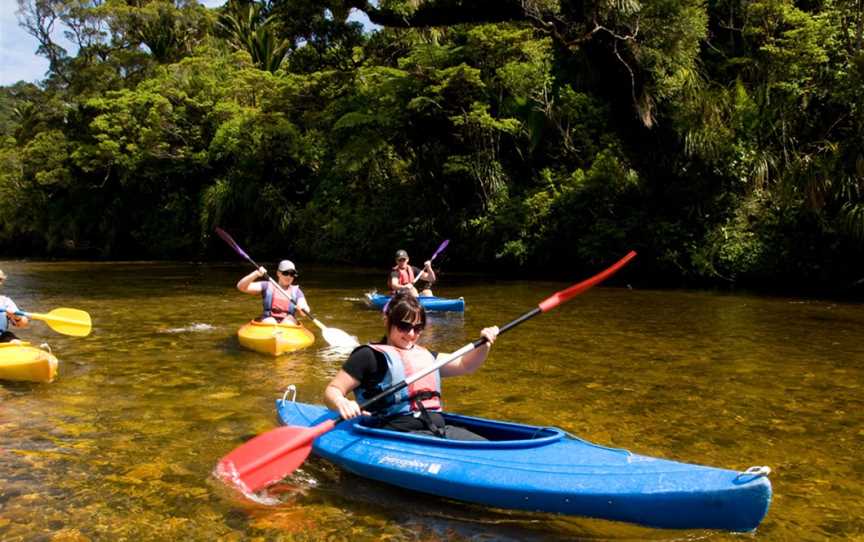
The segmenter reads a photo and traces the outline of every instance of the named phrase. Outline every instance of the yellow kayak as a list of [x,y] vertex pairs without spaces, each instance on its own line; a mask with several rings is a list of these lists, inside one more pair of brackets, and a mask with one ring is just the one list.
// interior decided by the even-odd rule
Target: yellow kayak
[[314,334],[300,324],[267,324],[252,320],[237,331],[239,341],[241,345],[252,350],[277,356],[284,353],[298,350],[313,344],[315,338]]
[[9,343],[0,343],[0,380],[29,381],[50,383],[56,376],[58,365],[58,361],[56,357],[46,350],[31,345],[25,341],[17,344]]

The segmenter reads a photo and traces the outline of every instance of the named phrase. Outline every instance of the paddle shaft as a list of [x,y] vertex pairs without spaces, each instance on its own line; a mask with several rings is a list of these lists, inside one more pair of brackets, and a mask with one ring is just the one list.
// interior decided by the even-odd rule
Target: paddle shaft
[[[312,320],[315,325],[319,327],[322,331],[328,329],[328,328],[313,315],[311,311],[305,311],[296,306],[296,302],[295,304],[296,310],[305,315]],[[292,299],[290,295],[281,287],[276,280],[272,278],[269,274],[265,274],[269,282],[275,286],[280,292],[288,298]]]
[[[327,327],[322,323],[309,311],[304,311],[295,305],[297,304],[294,303],[297,310],[302,314],[304,314],[310,318],[317,326],[323,330]],[[264,277],[265,276],[270,283],[274,286],[285,296],[289,299],[293,299],[279,284],[279,283],[268,274],[265,273]]]
[[48,320],[65,323],[76,325],[82,325],[82,323],[78,321],[66,318],[60,316],[56,316],[45,314],[20,311],[16,311],[15,314],[18,316],[22,316],[26,317],[30,319],[39,320]]
[[[323,331],[329,329],[313,315],[311,311],[305,311],[296,306],[296,302],[295,304],[296,309],[302,314],[304,314],[313,321],[313,323],[317,326]],[[276,280],[272,278],[269,274],[265,274],[265,276],[272,285],[276,287],[279,291],[289,299],[292,299],[290,295],[281,287]]]
[[[322,330],[322,332],[326,332],[329,328],[325,325],[313,315],[311,311],[305,311],[296,306],[296,302],[295,304],[296,310],[310,318],[314,324]],[[274,285],[282,294],[291,299],[291,296],[279,285],[277,281],[272,278],[269,274],[265,274],[270,283]]]

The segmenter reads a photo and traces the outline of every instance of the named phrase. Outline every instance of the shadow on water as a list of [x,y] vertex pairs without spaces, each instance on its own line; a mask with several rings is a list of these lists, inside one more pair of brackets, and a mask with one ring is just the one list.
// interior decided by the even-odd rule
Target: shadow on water
[[[0,383],[0,540],[342,540],[688,540],[741,541],[742,535],[697,531],[660,531],[601,521],[500,511],[421,495],[357,478],[315,458],[273,490],[279,504],[267,506],[240,499],[210,475],[218,459],[249,437],[275,427],[274,402],[290,383],[298,386],[298,401],[319,402],[326,383],[338,370],[349,352],[328,347],[315,326],[316,344],[302,351],[274,358],[241,349],[235,331],[260,310],[260,300],[235,291],[235,282],[248,271],[244,265],[164,263],[2,262],[9,279],[2,290],[26,310],[43,313],[60,306],[80,308],[92,314],[94,330],[89,338],[62,337],[37,321],[20,334],[33,343],[48,342],[61,362],[59,378],[52,384]],[[768,541],[849,539],[864,536],[864,492],[860,462],[864,421],[864,307],[856,304],[714,293],[597,288],[515,330],[496,342],[487,364],[474,375],[445,381],[446,408],[455,412],[540,425],[555,425],[597,443],[662,457],[741,470],[753,465],[771,465],[775,496],[767,518],[756,534],[742,537]],[[566,284],[501,280],[448,274],[436,294],[467,299],[465,314],[431,313],[423,343],[436,351],[452,351],[476,338],[481,328],[508,322]],[[382,315],[356,301],[382,281],[379,270],[301,268],[304,290],[319,320],[367,342],[383,336]]]

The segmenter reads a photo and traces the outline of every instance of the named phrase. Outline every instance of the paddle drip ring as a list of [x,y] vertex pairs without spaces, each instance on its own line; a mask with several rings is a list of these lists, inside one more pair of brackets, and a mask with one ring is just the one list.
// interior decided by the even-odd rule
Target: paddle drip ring
[[288,386],[283,394],[281,401],[282,403],[286,402],[288,394],[292,393],[291,402],[296,402],[296,385],[292,384]]

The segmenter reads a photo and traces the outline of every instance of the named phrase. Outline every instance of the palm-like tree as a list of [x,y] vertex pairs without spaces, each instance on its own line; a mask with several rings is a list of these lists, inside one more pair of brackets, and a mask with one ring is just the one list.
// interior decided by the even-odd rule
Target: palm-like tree
[[283,61],[290,51],[292,43],[287,40],[277,37],[276,30],[275,17],[271,15],[266,17],[262,14],[262,5],[255,3],[249,3],[242,5],[238,2],[232,0],[226,7],[226,11],[220,18],[218,24],[227,34],[229,43],[236,49],[248,52],[257,67],[272,73],[279,69]]

